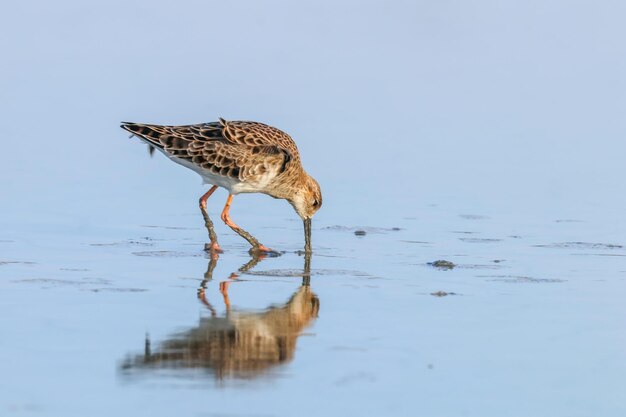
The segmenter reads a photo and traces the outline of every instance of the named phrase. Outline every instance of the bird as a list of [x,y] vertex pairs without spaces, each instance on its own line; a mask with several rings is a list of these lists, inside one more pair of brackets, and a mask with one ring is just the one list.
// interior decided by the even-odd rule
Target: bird
[[256,238],[233,222],[229,213],[235,195],[242,193],[262,193],[277,199],[284,199],[289,202],[303,222],[305,241],[304,253],[311,253],[311,218],[322,207],[322,195],[319,183],[304,170],[296,143],[287,133],[263,123],[251,121],[228,121],[221,118],[215,122],[175,126],[122,122],[121,127],[160,152],[173,161],[194,171],[201,176],[205,184],[211,185],[210,189],[200,197],[199,204],[211,242],[205,245],[205,250],[214,254],[222,253],[213,224],[206,209],[208,199],[219,186],[226,189],[229,194],[221,214],[222,221],[252,246],[249,252],[253,254],[277,254],[273,250],[262,244]]

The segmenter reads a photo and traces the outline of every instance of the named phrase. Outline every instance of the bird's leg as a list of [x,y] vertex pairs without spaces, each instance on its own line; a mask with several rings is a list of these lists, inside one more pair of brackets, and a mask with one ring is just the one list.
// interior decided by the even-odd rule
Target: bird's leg
[[213,257],[218,255],[215,254],[223,252],[219,245],[217,240],[217,236],[214,230],[214,226],[212,221],[210,218],[206,209],[206,201],[213,193],[213,192],[219,187],[215,185],[210,189],[200,198],[199,203],[200,208],[205,222],[205,226],[208,231],[210,240],[210,244],[205,244],[204,251],[210,251]]
[[225,281],[221,282],[219,286],[221,294],[222,294],[227,311],[228,313],[230,310],[230,303],[229,299],[228,290],[229,286],[232,281],[236,281],[239,277],[241,273],[245,273],[253,268],[261,261],[267,256],[263,253],[257,252],[252,255],[252,259],[248,262],[239,268],[237,272],[234,272],[228,277],[229,281]]
[[211,257],[206,273],[204,274],[204,278],[200,285],[200,287],[197,292],[198,298],[211,312],[211,316],[215,317],[217,313],[214,307],[210,303],[206,297],[206,289],[208,282],[212,280],[213,272],[217,263],[217,254],[216,257]]
[[258,254],[253,254],[251,260],[249,261],[245,264],[241,266],[238,270],[239,273],[244,273],[249,271],[257,265],[258,263],[266,258],[266,254],[264,253],[256,253]]
[[233,197],[233,195],[229,194],[227,201],[221,215],[223,222],[239,235],[248,241],[252,246],[249,253],[260,253],[264,252],[269,253],[275,252],[260,243],[259,241],[250,234],[235,224],[231,219],[229,215],[229,212]]
[[[230,310],[230,302],[228,292],[229,285],[232,281],[222,281],[224,282],[220,282],[219,287],[221,295],[222,293],[224,303],[226,308],[226,311],[229,312]],[[229,280],[236,281],[239,276],[235,273],[231,273],[231,274],[228,278]]]

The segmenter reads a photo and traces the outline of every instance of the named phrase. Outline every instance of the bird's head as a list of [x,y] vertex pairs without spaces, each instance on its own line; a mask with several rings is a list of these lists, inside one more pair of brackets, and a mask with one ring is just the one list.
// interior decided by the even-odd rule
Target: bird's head
[[302,220],[310,220],[313,216],[322,206],[322,196],[320,187],[316,180],[306,174],[301,186],[297,189],[289,200],[289,201]]

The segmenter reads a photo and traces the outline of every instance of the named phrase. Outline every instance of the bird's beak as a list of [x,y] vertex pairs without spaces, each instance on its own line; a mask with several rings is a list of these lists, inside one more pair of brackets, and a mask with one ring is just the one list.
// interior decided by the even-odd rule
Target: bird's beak
[[302,220],[304,224],[305,242],[305,251],[306,253],[310,253],[312,252],[311,245],[311,220],[310,218]]

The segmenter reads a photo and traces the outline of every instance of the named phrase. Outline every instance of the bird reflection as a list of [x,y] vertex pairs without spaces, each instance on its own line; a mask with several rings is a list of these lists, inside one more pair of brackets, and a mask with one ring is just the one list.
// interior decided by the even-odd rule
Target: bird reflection
[[213,279],[213,273],[218,261],[218,257],[212,257],[198,292],[198,299],[211,311],[211,316],[202,318],[197,326],[163,341],[156,350],[152,350],[149,339],[147,339],[144,354],[128,360],[123,364],[122,369],[182,369],[201,368],[211,371],[217,379],[232,378],[250,378],[261,375],[276,366],[293,360],[297,338],[308,325],[318,316],[320,301],[310,288],[310,254],[305,254],[301,286],[283,305],[270,307],[261,312],[231,311],[228,289],[229,284],[237,279],[239,275],[254,268],[264,257],[254,257],[219,285],[227,311],[220,317],[206,295],[206,289]]

